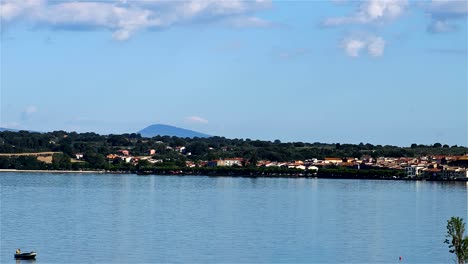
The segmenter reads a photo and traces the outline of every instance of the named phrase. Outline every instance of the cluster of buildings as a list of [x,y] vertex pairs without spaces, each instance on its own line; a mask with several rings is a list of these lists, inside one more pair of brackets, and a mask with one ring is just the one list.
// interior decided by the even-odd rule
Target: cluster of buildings
[[131,163],[135,165],[139,163],[138,162],[142,160],[146,160],[151,163],[153,164],[157,163],[161,163],[164,161],[160,159],[153,159],[151,155],[153,155],[157,152],[153,149],[149,151],[150,155],[151,156],[136,156],[130,155],[130,151],[128,150],[118,150],[116,154],[108,154],[106,157],[107,161],[110,163],[120,159],[121,160],[126,163]]
[[427,156],[415,158],[401,158],[381,157],[375,159],[369,156],[364,156],[360,159],[354,158],[326,158],[322,160],[315,159],[285,163],[264,161],[261,161],[256,165],[266,167],[275,166],[293,168],[306,170],[319,170],[320,168],[333,166],[357,169],[384,169],[403,170],[408,178],[414,178],[449,179],[468,179],[468,155],[462,156]]
[[432,157],[423,157],[415,161],[411,161],[404,167],[407,177],[412,178],[421,178],[444,179],[468,179],[468,156],[436,156]]
[[[323,159],[315,159],[299,160],[288,162],[279,162],[264,160],[257,161],[256,167],[273,167],[288,168],[312,171],[318,171],[322,168],[331,167],[341,167],[357,169],[391,169],[404,171],[409,178],[455,179],[468,179],[468,155],[462,156],[448,156],[440,155],[411,158],[404,157],[398,158],[386,157],[374,158],[368,155],[364,155],[360,159],[356,158],[337,158],[331,157]],[[233,167],[231,166],[243,167],[250,165],[249,161],[243,158],[225,158],[215,160],[192,162],[194,161],[187,161],[186,166],[191,168],[196,167]],[[141,160],[146,160],[153,164],[163,162],[163,160],[151,158],[157,152],[153,149],[149,151],[150,156],[143,156],[135,157],[130,154],[129,150],[120,150],[115,154],[106,155],[109,162],[119,158],[126,162],[130,162],[136,164]],[[186,151],[185,147],[170,148],[185,155],[190,155]]]

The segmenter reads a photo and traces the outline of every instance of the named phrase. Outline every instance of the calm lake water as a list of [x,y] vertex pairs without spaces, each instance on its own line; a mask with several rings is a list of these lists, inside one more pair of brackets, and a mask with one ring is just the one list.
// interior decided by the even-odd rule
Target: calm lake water
[[403,256],[403,263],[455,263],[445,243],[446,222],[452,215],[467,218],[467,183],[309,179],[152,176],[87,174],[6,173],[0,173],[1,263],[17,263],[12,257],[16,248],[38,251],[36,262],[22,261],[18,263],[157,263],[163,262],[180,263],[272,263],[398,263],[398,257]]

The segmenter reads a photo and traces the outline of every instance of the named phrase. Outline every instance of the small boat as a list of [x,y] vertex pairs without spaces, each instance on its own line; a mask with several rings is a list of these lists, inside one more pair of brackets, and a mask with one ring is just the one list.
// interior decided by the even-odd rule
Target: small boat
[[35,259],[35,258],[37,254],[36,252],[32,251],[33,252],[18,253],[14,255],[15,259]]

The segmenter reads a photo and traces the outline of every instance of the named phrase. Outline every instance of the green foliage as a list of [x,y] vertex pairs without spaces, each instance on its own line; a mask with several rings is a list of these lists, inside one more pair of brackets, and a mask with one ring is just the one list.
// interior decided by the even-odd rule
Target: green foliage
[[106,169],[108,164],[103,154],[95,153],[90,153],[84,156],[85,160],[90,164],[91,168],[102,169]]
[[0,169],[12,169],[11,166],[11,159],[9,157],[1,156],[0,157]]
[[199,155],[204,155],[208,149],[208,145],[204,142],[200,141],[196,141],[191,143],[187,146],[187,150],[189,153],[190,151],[192,155],[201,156]]
[[464,264],[468,259],[468,237],[464,237],[465,228],[465,224],[462,218],[458,217],[451,217],[451,219],[447,221],[447,239],[443,242],[449,245],[449,252],[455,254],[457,258],[457,264]]
[[143,171],[147,169],[147,168],[151,167],[151,163],[147,160],[139,160],[136,167],[138,169],[136,170]]
[[22,156],[18,157],[0,157],[0,169],[8,169],[29,170],[37,170],[48,169],[47,165],[44,162],[38,161],[36,157],[32,156]]
[[[139,134],[105,135],[99,135],[95,133],[82,133],[59,131],[44,133],[34,133],[25,131],[15,132],[4,131],[0,133],[0,153],[17,153],[51,151],[63,153],[64,157],[73,157],[78,153],[84,154],[84,163],[76,164],[67,162],[65,158],[57,156],[51,165],[40,162],[33,157],[25,158],[10,158],[0,157],[0,168],[48,168],[67,169],[71,168],[90,169],[131,170],[136,168],[131,164],[126,163],[120,159],[108,161],[105,156],[123,149],[129,150],[132,156],[147,156],[152,148],[156,151],[154,158],[164,160],[167,166],[184,167],[187,160],[195,162],[203,160],[209,160],[238,157],[246,160],[245,164],[255,165],[259,160],[266,160],[284,162],[317,158],[322,159],[329,157],[345,158],[369,156],[375,157],[412,157],[426,155],[461,155],[468,152],[467,147],[442,145],[438,143],[431,145],[423,145],[413,144],[409,147],[385,146],[360,143],[361,144],[339,144],[296,142],[266,141],[246,139],[229,139],[222,137],[198,138],[181,138],[165,136],[158,136],[151,138],[143,138]],[[185,146],[188,155],[174,151],[168,147]]]
[[70,161],[70,157],[66,154],[62,154],[56,153],[57,154],[53,154],[52,161],[52,163],[53,169],[57,170],[62,169],[70,170],[72,167],[72,165]]

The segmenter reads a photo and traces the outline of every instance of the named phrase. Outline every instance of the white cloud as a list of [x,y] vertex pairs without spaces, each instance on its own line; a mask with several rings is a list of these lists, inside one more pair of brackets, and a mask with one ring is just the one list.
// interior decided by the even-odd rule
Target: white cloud
[[38,12],[44,4],[44,0],[0,0],[0,17],[2,21],[8,22],[19,17],[30,14],[32,15]]
[[244,43],[238,40],[231,40],[229,41],[224,41],[220,43],[220,44],[213,48],[214,51],[223,52],[230,52],[239,50],[243,48],[244,44]]
[[129,38],[137,31],[150,28],[165,28],[175,25],[195,23],[205,23],[219,21],[227,21],[234,26],[251,27],[264,27],[270,23],[253,15],[256,12],[271,7],[271,0],[244,1],[240,0],[225,1],[211,0],[166,1],[156,0],[136,0],[132,1],[118,0],[99,1],[101,0],[72,1],[22,0],[1,0],[0,5],[1,11],[0,16],[2,22],[28,22],[33,24],[52,28],[69,29],[105,29],[113,31],[113,38],[117,40],[124,40]]
[[36,106],[32,105],[30,105],[23,110],[21,114],[21,119],[24,120],[28,120],[34,113],[38,112],[38,108]]
[[448,55],[465,56],[467,56],[467,49],[435,49],[431,48],[433,49],[427,49],[428,52],[441,54]]
[[401,16],[404,12],[408,4],[408,0],[366,0],[361,2],[356,12],[350,16],[346,16],[330,18],[327,19],[322,23],[326,26],[336,26],[348,24],[359,24],[378,23],[387,21],[395,19]]
[[464,0],[434,0],[426,5],[426,13],[428,13],[431,18],[431,22],[428,26],[427,30],[432,33],[444,33],[456,31],[458,27],[454,24],[456,20],[464,20],[465,24],[468,13],[468,1]]
[[426,6],[426,11],[434,17],[441,19],[453,18],[462,17],[466,17],[468,13],[468,1],[464,0],[434,0]]
[[385,42],[382,37],[372,36],[365,36],[367,37],[359,36],[355,36],[353,37],[349,37],[344,40],[342,44],[342,47],[347,55],[351,57],[360,57],[361,51],[367,48],[368,55],[375,57],[379,57],[383,55],[385,47]]
[[452,32],[456,30],[457,28],[455,25],[451,24],[447,21],[439,20],[435,20],[431,22],[431,23],[428,27],[428,31],[432,33],[441,33]]
[[385,48],[385,41],[380,37],[371,37],[368,41],[368,46],[367,46],[369,54],[374,57],[378,57],[382,56]]
[[[322,22],[325,27],[326,26],[359,25],[365,25],[382,24],[386,22],[392,21],[402,16],[405,12],[409,5],[408,0],[364,0],[360,1],[340,1],[340,3],[344,4],[348,3],[356,6],[355,12],[347,16],[335,17],[328,18]],[[386,43],[382,37],[374,36],[366,34],[362,34],[345,38],[342,42],[341,47],[349,57],[359,57],[363,50],[367,50],[368,55],[375,57],[383,56]]]
[[279,58],[286,60],[293,59],[303,56],[307,55],[309,52],[309,50],[303,48],[299,48],[297,49],[285,51],[282,51],[278,53]]
[[366,43],[364,41],[357,39],[351,39],[344,40],[343,47],[347,55],[353,57],[358,57],[361,50],[365,47]]
[[197,116],[188,116],[190,117],[186,117],[185,120],[189,123],[190,123],[207,124],[208,122],[209,121],[201,117]]
[[351,0],[330,0],[331,2],[337,5],[341,5],[346,4]]
[[1,124],[0,122],[0,127],[5,128],[15,128],[20,126],[20,123],[16,122],[2,122]]
[[242,28],[251,27],[269,27],[273,25],[270,21],[266,20],[256,17],[236,17],[234,18],[226,20],[228,24],[233,26],[236,27]]
[[28,106],[23,112],[27,114],[32,114],[37,112],[38,110],[36,106],[32,105],[30,106]]

